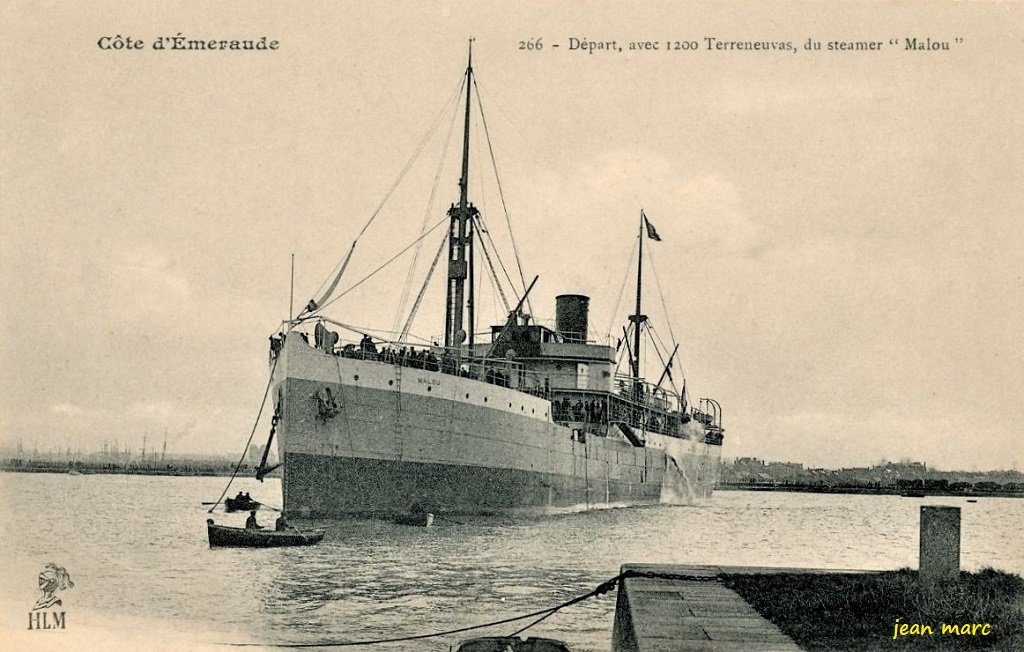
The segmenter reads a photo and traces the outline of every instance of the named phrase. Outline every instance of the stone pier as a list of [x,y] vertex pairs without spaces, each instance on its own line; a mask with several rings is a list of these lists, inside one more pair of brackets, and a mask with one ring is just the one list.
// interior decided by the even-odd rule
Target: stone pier
[[628,564],[622,570],[689,576],[695,579],[659,579],[638,577],[626,579],[619,585],[613,631],[613,652],[748,652],[755,649],[761,652],[797,652],[801,649],[774,625],[762,617],[735,592],[712,579],[724,573],[783,572],[789,569],[766,569],[708,566]]

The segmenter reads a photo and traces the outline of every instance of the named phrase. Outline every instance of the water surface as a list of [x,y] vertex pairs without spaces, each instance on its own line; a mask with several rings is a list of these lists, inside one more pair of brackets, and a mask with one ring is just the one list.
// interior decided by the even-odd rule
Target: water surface
[[[219,643],[305,643],[375,639],[434,632],[501,619],[555,605],[586,592],[618,572],[621,564],[641,562],[869,569],[917,567],[918,508],[923,503],[962,507],[962,566],[972,570],[990,566],[1024,575],[1024,548],[1018,541],[1024,521],[1024,500],[943,498],[720,491],[707,504],[607,510],[540,518],[496,517],[458,524],[438,519],[436,527],[418,528],[371,520],[326,522],[330,529],[322,545],[308,548],[253,550],[208,548],[205,529],[206,511],[199,503],[219,497],[225,478],[0,473],[2,598],[0,623],[30,645],[64,649],[68,639],[87,646],[143,648],[220,647]],[[531,629],[530,634],[560,638],[583,651],[609,649],[615,600],[613,594],[572,606]],[[64,632],[25,632],[26,614],[39,595],[36,575],[51,560],[67,568],[76,586],[63,593],[68,625]],[[442,651],[468,634],[410,643],[342,649]],[[279,506],[280,483],[240,480],[231,487]],[[218,523],[242,525],[245,515],[213,514]],[[509,634],[518,627],[505,625],[482,633]],[[275,514],[261,511],[261,519],[270,526]]]

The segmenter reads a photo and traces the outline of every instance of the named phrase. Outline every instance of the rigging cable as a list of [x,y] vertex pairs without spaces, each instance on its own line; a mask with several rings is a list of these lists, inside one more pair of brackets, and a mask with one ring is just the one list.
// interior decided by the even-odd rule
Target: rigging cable
[[[668,366],[659,344],[661,341],[652,327],[649,323],[645,322],[645,328],[649,335],[652,344],[658,356],[663,368]],[[672,380],[670,375],[670,381],[672,384],[673,392],[675,389],[674,379]]]
[[[452,111],[452,117],[442,151],[425,211],[421,228],[421,233],[426,229],[429,223],[429,219],[433,209],[437,191],[451,142],[458,111]],[[397,330],[402,313],[407,300],[409,291],[421,251],[422,247],[418,245],[409,268],[403,290],[398,302],[392,327],[393,330]],[[460,87],[457,99],[461,98],[464,82]]]
[[669,318],[669,313],[665,301],[664,296],[658,275],[653,253],[653,252],[648,254],[650,260],[650,264],[656,283],[656,287],[658,291],[667,325],[668,325],[669,333],[673,344],[678,343],[673,331],[671,320]]
[[[404,178],[421,153],[454,99],[460,98],[464,82],[464,78],[459,84],[456,91],[445,104],[433,121],[412,155],[400,172],[398,176],[366,223],[354,239],[349,251],[340,265],[340,269],[334,277],[326,291],[321,294],[319,301],[312,299],[300,315],[319,311],[328,304],[322,303],[332,295],[347,267],[358,241],[373,222]],[[320,285],[321,290],[327,284],[326,280]],[[315,296],[320,293],[319,288]]]
[[625,268],[622,285],[621,285],[617,300],[611,313],[611,320],[606,330],[610,334],[615,323],[621,301],[624,294],[624,288],[629,278],[632,267],[632,263],[639,247],[635,247],[631,249],[630,257]]
[[318,307],[318,309],[323,309],[340,299],[358,287],[406,252],[448,220],[446,216],[415,240],[403,249],[383,263],[370,273],[338,295],[323,305]]
[[429,269],[425,277],[424,281],[413,305],[407,320],[402,329],[399,336],[399,341],[403,343],[407,341],[408,334],[426,291],[428,284],[431,279],[449,236],[447,231],[442,240]]
[[[508,283],[517,300],[520,298],[519,294],[513,282],[501,257],[497,246],[491,235],[490,229],[484,224],[484,217],[482,214],[477,217],[480,223],[480,231],[486,236],[494,251],[494,255]],[[529,301],[527,298],[527,307],[529,311]]]
[[[658,274],[654,259],[652,254],[651,261],[651,266],[662,305],[669,332],[673,345],[678,345],[679,343],[673,332],[672,322],[669,316]],[[677,357],[680,362],[680,375],[685,381],[686,373],[685,365],[683,363],[683,357],[680,353]],[[673,390],[676,387],[673,379],[672,384]]]
[[[479,242],[492,277],[492,282],[495,286],[503,304],[506,314],[510,311],[510,305],[503,290],[495,268],[489,252],[485,246],[483,237],[480,237]],[[478,225],[474,223],[474,227],[478,233],[487,234],[489,240],[489,235],[487,231],[482,225]]]
[[[475,76],[472,81],[477,92],[476,96],[485,135],[490,153],[500,200],[505,214],[516,263],[524,292],[526,287],[525,278],[518,249],[512,228],[510,215],[505,201],[495,156],[489,133],[481,99],[481,94]],[[533,311],[528,296],[527,299],[527,308],[532,315]]]
[[259,408],[258,413],[247,442],[243,449],[243,453],[235,467],[231,476],[221,495],[207,513],[212,513],[224,498],[228,492],[233,481],[237,475],[244,461],[255,433],[264,408],[273,382],[275,369],[280,356],[277,356],[274,360],[266,388]]

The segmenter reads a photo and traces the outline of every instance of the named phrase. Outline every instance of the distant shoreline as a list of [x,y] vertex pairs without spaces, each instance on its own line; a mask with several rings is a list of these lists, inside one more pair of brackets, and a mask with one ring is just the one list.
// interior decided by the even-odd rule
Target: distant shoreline
[[[186,477],[220,476],[227,477],[233,475],[235,463],[224,460],[207,461],[203,460],[135,460],[126,462],[62,461],[24,460],[20,459],[0,459],[0,471],[20,473],[46,473],[92,475],[110,474],[119,475],[179,476]],[[255,467],[244,463],[238,471],[241,476],[255,476]],[[279,471],[269,473],[268,477],[279,477]]]
[[1000,489],[985,490],[973,489],[958,491],[935,489],[907,489],[895,487],[855,486],[842,486],[789,484],[745,483],[744,482],[716,484],[715,491],[748,491],[838,494],[869,495],[891,495],[909,497],[955,497],[972,498],[993,497],[1024,498],[1024,493],[1012,490]]

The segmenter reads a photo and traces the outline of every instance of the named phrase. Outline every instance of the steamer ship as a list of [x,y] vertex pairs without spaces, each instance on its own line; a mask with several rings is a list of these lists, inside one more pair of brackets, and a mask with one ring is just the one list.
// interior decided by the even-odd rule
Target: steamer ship
[[[257,478],[281,465],[284,509],[288,515],[319,518],[390,517],[421,511],[444,515],[566,511],[666,503],[686,504],[710,497],[717,478],[723,434],[721,406],[710,397],[690,402],[684,381],[677,392],[671,366],[679,345],[664,359],[659,381],[649,383],[641,373],[641,346],[651,324],[642,311],[643,245],[661,239],[641,210],[637,242],[636,303],[617,345],[591,338],[588,297],[574,293],[556,296],[554,327],[534,321],[524,307],[537,278],[520,292],[505,322],[477,335],[473,293],[477,248],[484,236],[481,213],[469,199],[470,120],[473,74],[472,47],[456,106],[466,97],[459,198],[446,212],[447,232],[434,264],[447,244],[444,342],[428,346],[411,346],[404,330],[398,339],[374,338],[369,331],[332,320],[322,312],[346,268],[355,244],[324,292],[270,338],[270,395],[273,400],[273,424]],[[267,455],[276,434],[279,464],[267,466]]]

